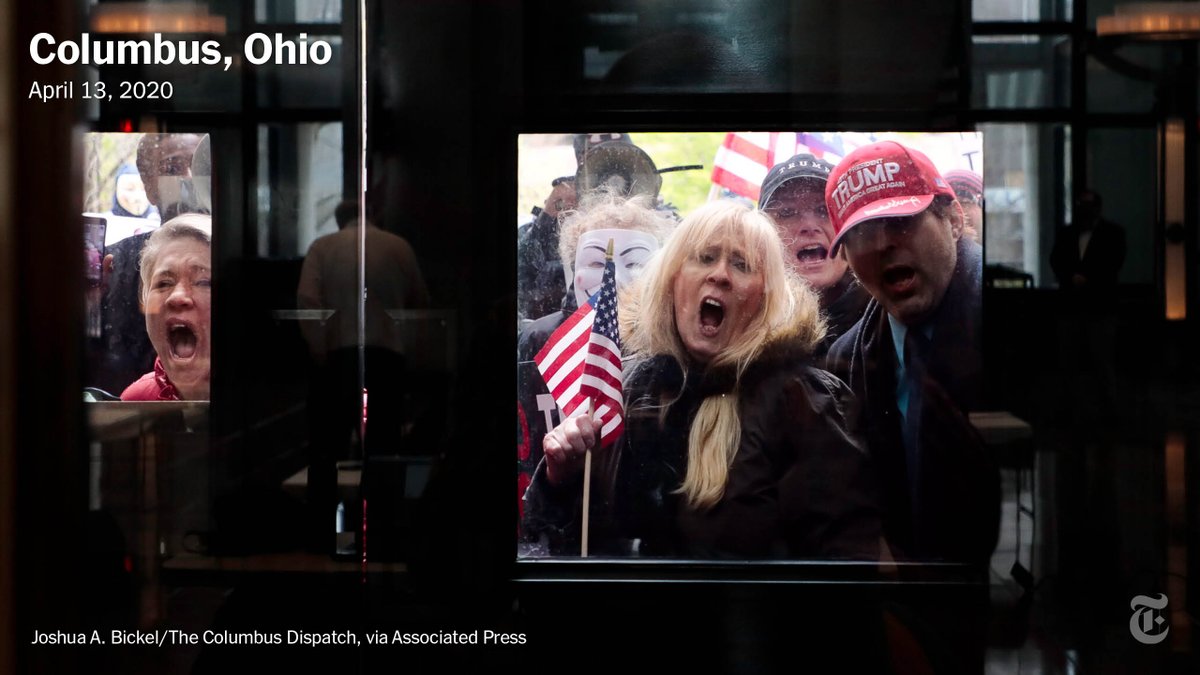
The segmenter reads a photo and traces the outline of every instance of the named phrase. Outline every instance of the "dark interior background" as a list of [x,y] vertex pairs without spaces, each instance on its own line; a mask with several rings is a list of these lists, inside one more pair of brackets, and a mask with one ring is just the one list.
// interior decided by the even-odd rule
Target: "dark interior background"
[[[3,318],[13,330],[6,351],[0,511],[13,545],[5,547],[2,672],[195,672],[256,665],[307,670],[320,666],[365,670],[541,663],[625,668],[634,643],[655,648],[648,666],[760,671],[768,664],[840,665],[861,646],[862,606],[952,603],[957,591],[937,583],[878,587],[822,565],[777,572],[727,565],[669,568],[519,565],[514,562],[513,437],[516,134],[526,132],[708,130],[955,130],[1027,124],[1041,158],[1032,181],[1042,196],[1038,236],[1045,253],[1075,191],[1089,185],[1105,196],[1105,213],[1128,231],[1129,255],[1115,296],[1121,448],[1156,453],[1140,479],[1121,471],[1122,463],[1087,459],[1084,470],[1106,486],[1087,508],[1058,512],[1055,532],[1096,520],[1067,535],[1085,541],[1082,582],[1127,604],[1131,588],[1163,588],[1172,574],[1194,580],[1200,553],[1200,505],[1195,488],[1187,491],[1180,522],[1164,531],[1162,441],[1172,433],[1185,439],[1185,486],[1199,486],[1197,367],[1197,139],[1196,42],[1132,44],[1095,37],[1095,17],[1112,12],[1112,2],[1040,2],[1038,18],[983,14],[968,3],[727,1],[366,2],[366,71],[358,67],[357,3],[343,2],[338,19],[299,23],[292,3],[211,0],[208,10],[228,17],[227,51],[254,30],[337,37],[335,67],[238,67],[230,71],[161,67],[101,70],[104,80],[170,79],[182,95],[171,102],[101,105],[27,100],[30,82],[81,78],[79,69],[31,64],[26,47],[32,34],[77,35],[89,13],[83,2],[5,3],[13,18],[7,56],[14,135],[3,149],[21,201],[7,213]],[[296,231],[298,134],[319,124],[341,123],[343,197],[358,193],[357,82],[367,81],[367,195],[378,225],[413,244],[435,307],[453,315],[455,329],[444,339],[450,363],[413,374],[411,393],[425,404],[398,454],[428,456],[435,467],[421,498],[398,506],[390,551],[407,565],[404,574],[222,574],[172,577],[164,624],[279,630],[298,622],[313,626],[426,630],[483,627],[526,632],[538,643],[523,649],[342,653],[271,650],[172,654],[32,648],[32,631],[91,626],[98,584],[80,570],[88,533],[88,430],[79,396],[83,375],[78,269],[49,263],[77,246],[76,220],[75,132],[86,130],[206,131],[213,138],[216,277],[213,401],[200,462],[172,468],[172,482],[202,481],[203,520],[215,533],[250,530],[259,544],[304,518],[269,500],[272,486],[304,465],[311,378],[298,328],[274,313],[292,309],[304,251]],[[1033,424],[1040,442],[1067,447],[1098,432],[1092,423],[1056,413],[1078,391],[1060,367],[1058,292],[1040,281],[1037,288],[989,289],[985,295],[989,400]],[[1160,124],[1170,117],[1184,120],[1187,196],[1181,232],[1186,250],[1187,319],[1165,320]],[[1075,647],[1102,663],[1106,647],[1095,634]],[[1167,540],[1184,540],[1183,571],[1169,566]],[[1134,664],[1158,672],[1184,662],[1169,655]],[[1200,613],[1200,590],[1186,586],[1186,617]],[[1139,541],[1142,519],[1159,522]]]

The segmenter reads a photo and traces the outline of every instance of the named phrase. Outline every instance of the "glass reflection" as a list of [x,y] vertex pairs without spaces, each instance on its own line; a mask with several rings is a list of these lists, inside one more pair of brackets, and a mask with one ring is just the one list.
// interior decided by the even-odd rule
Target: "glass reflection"
[[[344,201],[334,210],[339,231],[314,240],[305,257],[296,294],[298,308],[302,311],[318,311],[327,319],[301,321],[301,329],[311,357],[312,375],[309,398],[310,432],[307,496],[315,524],[326,534],[331,531],[320,524],[334,522],[338,509],[339,461],[398,454],[405,429],[408,362],[402,332],[390,313],[428,308],[430,296],[411,245],[404,238],[376,227],[369,217],[360,223],[358,202]],[[357,510],[360,498],[342,499],[341,521],[358,524],[362,519]],[[341,464],[340,470],[362,469],[362,464]],[[368,407],[378,412],[370,417],[368,434]],[[316,536],[327,541],[328,537],[319,531]],[[363,250],[362,278],[359,260]]]

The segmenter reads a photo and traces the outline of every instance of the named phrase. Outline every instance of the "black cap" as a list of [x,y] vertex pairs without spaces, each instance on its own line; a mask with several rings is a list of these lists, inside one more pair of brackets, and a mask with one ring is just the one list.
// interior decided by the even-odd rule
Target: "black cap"
[[623,180],[621,187],[622,193],[626,196],[641,194],[657,196],[662,182],[656,166],[647,153],[637,146],[625,134],[590,134],[583,157],[578,166],[575,183],[577,191],[581,194],[595,189],[606,183],[615,175]]
[[759,201],[759,209],[765,208],[773,195],[782,185],[796,179],[806,179],[814,182],[814,186],[823,191],[827,180],[834,167],[831,163],[817,158],[811,154],[801,153],[777,164],[771,168],[761,186]]

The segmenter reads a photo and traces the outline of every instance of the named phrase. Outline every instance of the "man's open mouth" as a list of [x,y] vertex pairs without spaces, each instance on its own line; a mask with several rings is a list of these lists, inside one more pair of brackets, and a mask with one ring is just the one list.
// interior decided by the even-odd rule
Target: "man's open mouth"
[[191,327],[185,324],[177,324],[168,327],[167,335],[172,358],[185,360],[195,356],[198,340],[196,333]]
[[807,264],[818,263],[827,259],[828,255],[828,248],[819,244],[811,244],[801,249],[796,252],[796,257],[800,263]]
[[899,265],[887,268],[882,275],[882,279],[886,287],[895,292],[901,292],[909,290],[915,281],[916,275],[915,269],[911,267],[903,265]]
[[716,334],[724,320],[725,310],[721,302],[712,298],[704,298],[701,303],[699,316],[702,334],[710,337]]

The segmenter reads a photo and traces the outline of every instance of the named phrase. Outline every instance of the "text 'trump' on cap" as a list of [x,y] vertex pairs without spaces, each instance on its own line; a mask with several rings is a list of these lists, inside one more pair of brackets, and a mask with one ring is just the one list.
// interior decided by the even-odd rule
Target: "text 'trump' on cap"
[[928,157],[921,152],[892,141],[883,141],[858,148],[845,157],[832,172],[826,186],[826,202],[835,233],[830,252],[831,256],[835,254],[845,234],[861,222],[881,218],[915,215],[927,209],[939,194],[955,199],[955,194]]
[[800,153],[772,167],[763,181],[759,199],[759,209],[765,209],[775,192],[786,183],[796,179],[806,179],[812,181],[815,187],[823,192],[826,182],[834,167],[830,162],[820,159],[809,153]]

